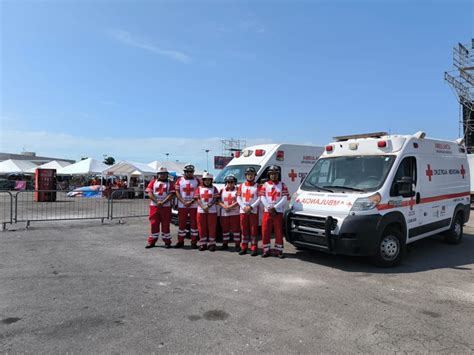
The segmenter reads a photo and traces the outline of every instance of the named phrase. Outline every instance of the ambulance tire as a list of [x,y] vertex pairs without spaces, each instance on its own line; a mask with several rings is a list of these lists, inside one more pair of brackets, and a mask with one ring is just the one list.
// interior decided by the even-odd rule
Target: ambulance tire
[[372,262],[377,266],[384,268],[393,267],[399,265],[403,256],[405,248],[405,244],[403,240],[403,235],[400,229],[394,226],[388,226],[384,231],[380,239],[376,254],[371,257]]
[[454,218],[450,228],[444,235],[444,239],[446,243],[455,245],[460,243],[462,239],[463,233],[463,223],[464,221],[463,216],[461,212],[458,212]]

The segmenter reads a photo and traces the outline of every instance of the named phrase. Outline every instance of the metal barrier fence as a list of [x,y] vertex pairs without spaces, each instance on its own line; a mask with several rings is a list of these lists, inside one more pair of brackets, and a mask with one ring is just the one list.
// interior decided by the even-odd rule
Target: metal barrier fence
[[123,190],[117,190],[112,192],[109,198],[109,219],[120,219],[139,217],[144,217],[148,216],[149,212],[149,207],[150,200],[139,195],[133,191]]
[[[100,219],[102,222],[109,217],[109,205],[108,200],[100,197],[95,198],[73,197],[68,197],[68,191],[46,190],[41,190],[37,191],[21,191],[16,193],[14,200],[14,213],[13,222],[26,222],[28,227],[31,221],[48,221],[71,220]],[[35,194],[44,194],[50,202],[39,202],[35,201]]]
[[6,230],[6,224],[12,224],[13,222],[13,196],[11,192],[5,191],[0,191],[0,222],[2,230]]
[[[40,190],[36,191],[22,191],[16,192],[0,191],[0,223],[2,226],[2,230],[6,230],[6,225],[21,222],[26,222],[27,229],[31,222],[45,221],[78,220],[97,219],[103,222],[107,219],[111,220],[116,219],[121,220],[126,218],[145,217],[149,215],[149,200],[146,195],[144,197],[142,192],[138,192],[131,190],[116,190],[110,193],[108,197],[103,196],[89,198],[67,196],[70,191],[50,190]],[[49,202],[41,202],[37,201],[38,195],[42,195]]]

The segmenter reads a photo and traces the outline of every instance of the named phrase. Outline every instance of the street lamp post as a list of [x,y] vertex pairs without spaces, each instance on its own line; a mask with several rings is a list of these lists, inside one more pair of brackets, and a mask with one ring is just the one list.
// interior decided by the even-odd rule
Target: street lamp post
[[208,159],[210,150],[208,149],[205,150],[206,154],[207,167],[207,171],[209,171],[209,163]]
[[171,153],[165,153],[166,157],[166,161],[168,162],[168,158],[170,154]]

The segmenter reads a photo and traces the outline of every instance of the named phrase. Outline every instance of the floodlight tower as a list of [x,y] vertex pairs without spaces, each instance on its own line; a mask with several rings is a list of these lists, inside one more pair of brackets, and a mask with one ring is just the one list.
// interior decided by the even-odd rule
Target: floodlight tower
[[222,146],[222,156],[233,156],[236,151],[241,151],[246,145],[246,141],[232,138],[229,139],[221,140]]
[[460,116],[459,123],[463,130],[463,136],[468,153],[474,153],[474,37],[469,45],[464,45],[460,43],[453,48],[453,69],[445,73],[444,77],[455,93],[460,104]]

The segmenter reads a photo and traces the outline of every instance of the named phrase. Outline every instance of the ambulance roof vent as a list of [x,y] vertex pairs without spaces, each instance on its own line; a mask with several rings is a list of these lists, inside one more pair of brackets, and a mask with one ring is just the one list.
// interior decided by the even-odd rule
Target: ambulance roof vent
[[425,138],[426,134],[426,133],[422,131],[419,131],[415,133],[414,136],[415,138],[420,139],[421,139]]
[[338,142],[345,141],[349,140],[350,139],[371,138],[381,138],[382,136],[386,136],[389,134],[386,132],[373,132],[375,133],[370,133],[351,135],[341,136],[333,137],[334,140]]

